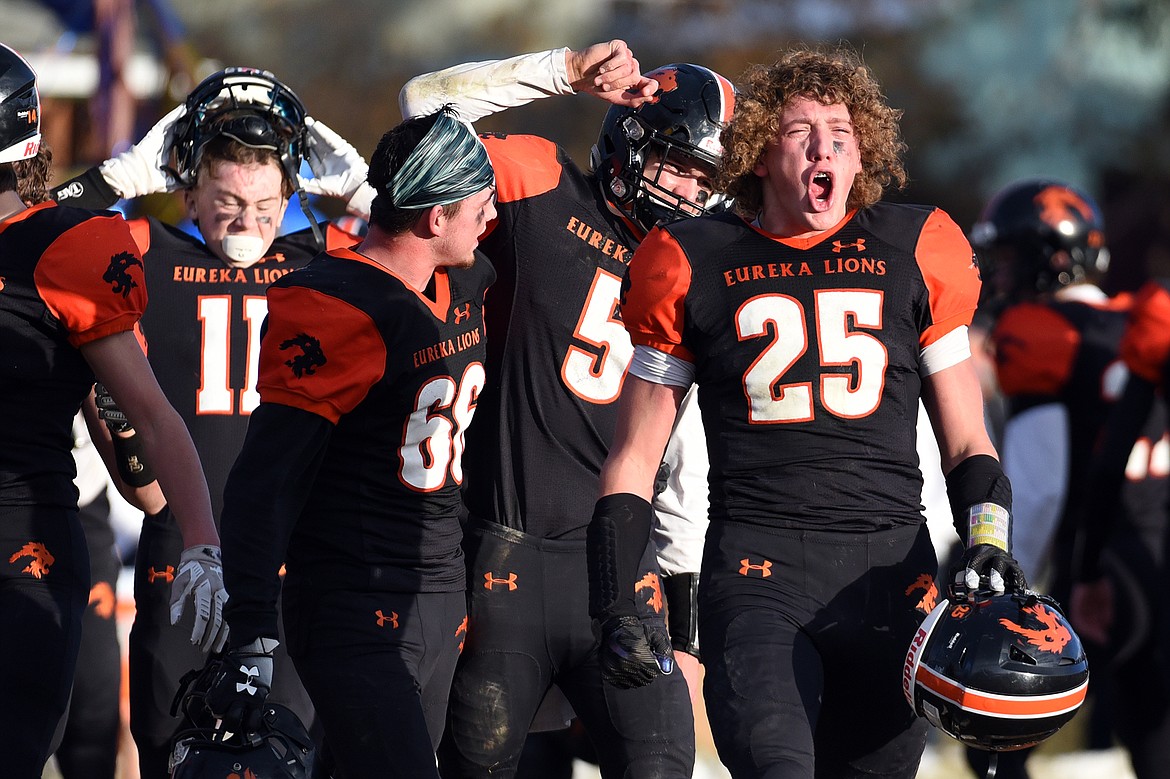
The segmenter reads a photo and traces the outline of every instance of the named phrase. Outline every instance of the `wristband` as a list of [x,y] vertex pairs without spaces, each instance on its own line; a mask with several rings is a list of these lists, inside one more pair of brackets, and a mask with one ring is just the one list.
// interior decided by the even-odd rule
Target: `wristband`
[[144,450],[141,440],[136,433],[128,437],[117,435],[112,436],[115,459],[120,477],[130,487],[143,487],[155,481],[156,477],[144,458]]
[[697,573],[687,572],[662,577],[662,591],[667,604],[667,622],[672,648],[677,651],[682,651],[700,659],[698,632],[697,598],[699,577]]

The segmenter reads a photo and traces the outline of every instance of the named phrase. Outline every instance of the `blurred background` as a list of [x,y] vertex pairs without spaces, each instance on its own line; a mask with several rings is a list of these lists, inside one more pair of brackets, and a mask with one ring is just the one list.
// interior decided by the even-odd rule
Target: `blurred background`
[[[347,0],[0,0],[0,39],[27,56],[41,79],[44,134],[54,150],[58,183],[135,142],[203,77],[229,64],[269,69],[301,97],[308,109],[369,156],[382,133],[398,121],[398,89],[413,75],[468,61],[621,38],[629,43],[646,71],[667,62],[692,61],[712,67],[735,81],[749,64],[772,61],[776,52],[794,41],[847,41],[860,51],[903,116],[910,186],[891,199],[939,205],[967,229],[976,221],[982,203],[1001,186],[1020,176],[1046,175],[1065,179],[1091,192],[1103,207],[1113,264],[1105,286],[1109,293],[1134,289],[1150,275],[1170,275],[1170,3],[1165,0]],[[536,133],[560,142],[584,167],[607,105],[587,96],[542,101],[481,121],[478,129]],[[1034,777],[1129,777],[1127,762],[1114,749],[1071,756],[1085,745],[1083,716],[1030,763]],[[921,777],[969,777],[954,743],[936,743],[924,762]],[[151,196],[124,207],[182,220],[174,196]],[[724,776],[705,742],[698,776]],[[305,223],[294,206],[284,228],[297,229]],[[324,203],[317,205],[323,216],[341,216]],[[596,776],[582,764],[578,777]]]
[[[969,228],[984,200],[1000,186],[1018,176],[1044,174],[1064,178],[1093,192],[1105,210],[1114,265],[1109,291],[1134,288],[1148,273],[1170,272],[1170,212],[1166,194],[1170,172],[1170,3],[1161,0],[373,0],[198,0],[0,0],[1,38],[29,57],[42,80],[47,134],[57,156],[59,181],[135,141],[200,78],[227,64],[268,68],[298,93],[312,114],[326,121],[368,156],[382,132],[398,121],[397,92],[409,76],[449,65],[564,45],[576,47],[615,37],[626,39],[645,68],[687,59],[713,67],[734,80],[751,62],[766,62],[791,40],[848,41],[860,50],[896,107],[903,109],[911,185],[895,199],[938,204]],[[588,96],[546,101],[481,121],[481,129],[535,132],[556,139],[584,165],[606,106]]]

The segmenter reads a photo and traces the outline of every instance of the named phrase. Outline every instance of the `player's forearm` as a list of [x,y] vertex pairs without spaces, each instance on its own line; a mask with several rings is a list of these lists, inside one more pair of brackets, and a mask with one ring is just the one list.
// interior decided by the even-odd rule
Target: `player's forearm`
[[52,199],[63,205],[89,209],[106,209],[117,203],[121,196],[103,176],[99,166],[95,166],[52,189],[50,194]]
[[559,48],[497,60],[467,63],[414,77],[403,86],[399,96],[400,109],[404,118],[430,114],[447,104],[454,104],[460,118],[470,123],[492,114],[550,96],[575,94],[566,74],[566,48]]

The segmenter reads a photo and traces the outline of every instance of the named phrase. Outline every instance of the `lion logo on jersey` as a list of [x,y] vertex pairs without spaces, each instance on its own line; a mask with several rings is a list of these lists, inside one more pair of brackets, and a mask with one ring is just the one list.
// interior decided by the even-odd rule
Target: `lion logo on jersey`
[[301,378],[305,375],[315,375],[316,369],[326,364],[327,360],[324,354],[319,340],[305,333],[300,333],[293,338],[284,341],[278,346],[282,351],[293,348],[299,348],[302,353],[287,360],[284,364],[289,367],[297,378]]
[[102,277],[103,281],[111,284],[113,293],[119,294],[124,298],[128,297],[132,289],[138,286],[130,274],[130,269],[135,266],[142,267],[142,263],[136,256],[129,252],[120,252],[112,257],[108,266]]

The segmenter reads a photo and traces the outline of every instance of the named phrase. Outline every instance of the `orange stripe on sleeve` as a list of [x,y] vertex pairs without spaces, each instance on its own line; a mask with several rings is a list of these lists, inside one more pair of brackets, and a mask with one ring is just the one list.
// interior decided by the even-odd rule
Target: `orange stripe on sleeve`
[[1069,380],[1081,341],[1081,334],[1065,317],[1051,307],[1033,303],[1024,303],[1010,308],[1002,315],[993,332],[998,381],[1004,393],[1009,396],[1033,395],[1050,396],[1058,394]]
[[923,226],[916,249],[915,256],[927,288],[932,324],[921,334],[920,341],[922,347],[930,345],[955,328],[970,324],[978,301],[981,284],[973,252],[962,231],[945,212],[935,209]]
[[44,252],[34,271],[34,280],[41,297],[52,313],[66,327],[69,343],[80,346],[110,335],[132,329],[141,317],[147,303],[147,296],[141,255],[125,221],[120,215],[93,216],[62,233]]
[[1145,284],[1137,294],[1126,333],[1121,344],[1120,353],[1130,370],[1135,374],[1157,385],[1162,384],[1162,372],[1170,356],[1170,293],[1160,283],[1152,281]]
[[268,290],[268,326],[261,344],[259,377],[257,387],[263,402],[274,402],[312,412],[335,423],[364,399],[371,388],[383,376],[386,360],[386,347],[374,323],[363,311],[328,295],[301,287],[273,287]]
[[682,345],[682,331],[684,323],[684,303],[692,278],[691,267],[682,249],[666,231],[655,227],[636,250],[631,260],[627,284],[622,301],[622,318],[634,344],[648,346],[693,363],[694,355]]

